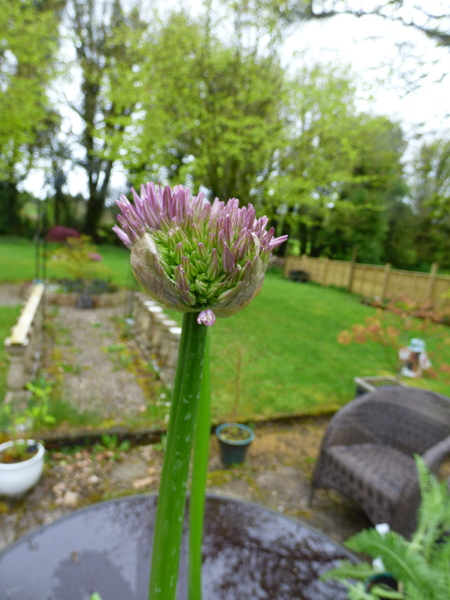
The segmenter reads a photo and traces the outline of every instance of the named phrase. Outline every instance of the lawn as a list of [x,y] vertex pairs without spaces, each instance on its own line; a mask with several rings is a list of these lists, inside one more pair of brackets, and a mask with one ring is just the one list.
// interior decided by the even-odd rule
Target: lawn
[[[359,297],[342,290],[310,284],[299,284],[286,280],[280,275],[268,273],[261,294],[244,311],[229,319],[218,319],[211,329],[211,354],[214,418],[231,417],[236,393],[236,367],[238,354],[242,351],[240,395],[238,414],[241,419],[251,419],[260,416],[269,417],[294,413],[315,414],[338,408],[354,397],[354,376],[362,376],[391,374],[382,349],[375,344],[340,346],[336,340],[338,333],[374,313],[374,309],[361,304]],[[408,383],[425,387],[450,396],[450,385],[432,380],[403,380]],[[450,364],[450,347],[446,348],[446,359]],[[427,340],[429,349],[434,349],[433,340]]]
[[[354,376],[391,374],[382,349],[374,344],[342,346],[337,343],[337,334],[355,323],[362,323],[366,317],[374,313],[374,309],[361,304],[359,297],[342,290],[310,284],[299,284],[288,281],[276,273],[268,273],[262,292],[248,308],[231,318],[218,320],[210,330],[214,420],[232,419],[237,387],[236,369],[239,355],[242,356],[237,416],[246,420],[294,413],[315,414],[339,408],[354,397]],[[32,279],[34,270],[33,243],[26,241],[0,240],[0,280]],[[103,264],[109,269],[114,282],[124,285],[131,282],[128,251],[116,247],[100,246],[99,251],[103,257]],[[450,395],[450,386],[439,380],[405,380],[412,384]],[[48,260],[48,276],[63,276],[57,265]],[[429,351],[435,349],[435,343],[421,333],[415,336],[425,338]],[[450,346],[444,346],[445,360],[450,364]],[[172,317],[181,322],[181,314],[170,313]],[[1,309],[14,316],[14,309]]]
[[[0,281],[16,281],[33,280],[35,273],[35,247],[33,242],[22,239],[0,238]],[[103,260],[98,264],[100,276],[107,278],[118,285],[131,286],[133,281],[131,270],[129,266],[129,251],[123,247],[105,246],[98,246],[98,251],[101,255]],[[63,266],[49,257],[47,261],[47,277],[52,278],[59,278],[67,275]],[[57,245],[49,243],[48,248],[49,255]]]
[[6,392],[6,379],[9,362],[4,347],[4,340],[9,336],[11,328],[15,323],[20,311],[20,306],[0,306],[0,403],[3,399]]

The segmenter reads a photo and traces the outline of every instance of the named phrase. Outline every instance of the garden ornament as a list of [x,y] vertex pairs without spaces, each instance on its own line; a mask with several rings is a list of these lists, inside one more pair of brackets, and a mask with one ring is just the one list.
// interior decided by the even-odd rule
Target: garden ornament
[[183,520],[191,452],[194,447],[190,504],[188,590],[189,600],[201,600],[201,547],[210,427],[210,398],[208,353],[205,360],[206,333],[218,317],[230,317],[246,307],[260,292],[271,251],[286,240],[287,236],[274,238],[274,228],[267,230],[268,217],[256,218],[254,206],[239,208],[239,201],[233,197],[226,203],[217,199],[211,204],[201,195],[191,197],[189,189],[177,186],[173,189],[150,183],[141,187],[140,197],[133,188],[134,206],[123,194],[117,202],[122,213],[117,217],[120,225],[112,228],[131,251],[131,263],[135,276],[153,298],[169,309],[184,313],[175,380],[174,384],[156,517],[149,591],[149,600],[175,600],[176,593]]
[[412,338],[409,347],[402,347],[399,351],[399,357],[403,365],[400,373],[404,376],[412,378],[420,378],[424,370],[430,369],[432,365],[430,360],[428,358],[426,351],[426,345],[424,340],[417,338]]

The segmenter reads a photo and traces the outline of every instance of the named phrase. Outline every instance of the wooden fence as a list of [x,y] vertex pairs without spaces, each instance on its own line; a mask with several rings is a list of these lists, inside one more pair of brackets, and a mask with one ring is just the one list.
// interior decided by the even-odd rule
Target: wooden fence
[[283,274],[287,277],[291,271],[299,270],[308,271],[311,280],[322,285],[333,285],[345,288],[352,292],[368,297],[391,298],[400,294],[406,294],[416,301],[423,301],[430,300],[437,309],[449,305],[450,276],[437,275],[438,264],[434,263],[430,273],[425,273],[392,269],[390,264],[379,266],[359,264],[355,260],[349,261],[332,260],[325,258],[314,258],[304,255],[302,256],[288,256],[285,261]]

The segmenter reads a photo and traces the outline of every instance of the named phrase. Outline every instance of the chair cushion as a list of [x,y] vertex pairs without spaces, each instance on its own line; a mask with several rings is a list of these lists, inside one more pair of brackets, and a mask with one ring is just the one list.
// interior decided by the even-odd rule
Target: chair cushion
[[406,482],[412,477],[416,477],[416,468],[414,458],[392,447],[376,444],[360,444],[349,446],[334,446],[326,448],[326,452],[347,480],[351,481],[365,494],[381,494],[387,500],[395,504]]

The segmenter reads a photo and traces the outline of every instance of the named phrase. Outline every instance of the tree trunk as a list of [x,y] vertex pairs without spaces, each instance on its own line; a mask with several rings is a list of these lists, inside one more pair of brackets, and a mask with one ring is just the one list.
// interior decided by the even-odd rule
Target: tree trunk
[[[84,230],[88,235],[92,236],[94,240],[98,237],[97,232],[103,212],[107,191],[111,175],[113,165],[112,161],[109,161],[103,171],[103,180],[101,186],[98,188],[98,174],[95,180],[89,172],[89,193]],[[99,173],[100,169],[96,172]]]
[[3,207],[0,215],[0,234],[10,234],[18,231],[20,224],[20,210],[17,186],[16,182],[2,181],[0,184],[0,205]]

